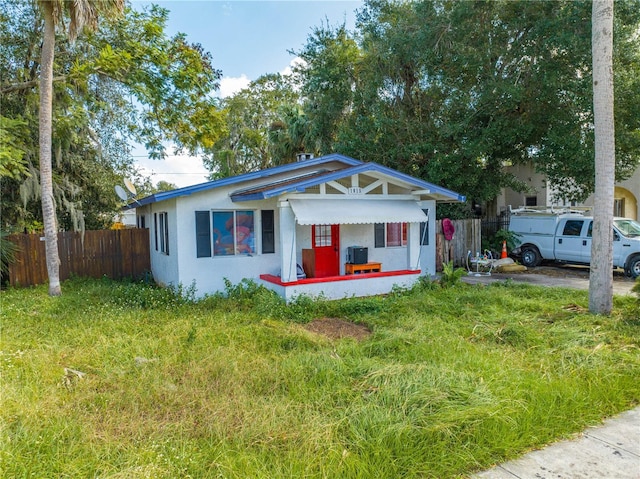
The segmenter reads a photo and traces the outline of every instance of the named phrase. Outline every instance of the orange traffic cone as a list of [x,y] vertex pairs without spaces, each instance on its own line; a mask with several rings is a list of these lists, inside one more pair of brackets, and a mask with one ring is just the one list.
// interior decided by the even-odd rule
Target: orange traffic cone
[[501,257],[499,258],[503,259],[508,257],[506,243],[506,241],[503,241],[503,245],[501,255]]

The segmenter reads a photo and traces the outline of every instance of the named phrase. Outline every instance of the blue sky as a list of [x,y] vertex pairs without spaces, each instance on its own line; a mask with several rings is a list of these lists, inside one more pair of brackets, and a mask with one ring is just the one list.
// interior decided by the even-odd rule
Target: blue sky
[[[266,73],[285,73],[295,58],[288,50],[298,51],[303,47],[313,28],[327,22],[332,26],[339,25],[346,21],[347,27],[353,30],[355,23],[355,11],[363,5],[363,1],[329,0],[302,1],[298,0],[281,1],[261,0],[248,1],[240,0],[189,0],[177,1],[153,1],[169,11],[167,34],[171,36],[178,32],[186,33],[188,41],[201,44],[205,50],[212,54],[213,65],[223,73],[219,95],[226,96],[244,87],[251,81]],[[144,149],[136,148],[134,155],[142,173],[151,177],[154,184],[163,179],[181,187],[204,182],[207,172],[197,158],[171,156],[165,160],[146,160]],[[133,8],[140,8],[153,2],[132,0]]]

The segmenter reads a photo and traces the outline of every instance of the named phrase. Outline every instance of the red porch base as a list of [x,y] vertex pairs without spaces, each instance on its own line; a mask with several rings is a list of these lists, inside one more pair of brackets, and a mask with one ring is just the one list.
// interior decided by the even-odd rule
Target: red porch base
[[281,286],[291,286],[309,284],[326,283],[331,282],[360,280],[360,279],[407,275],[416,274],[420,274],[422,270],[397,270],[395,271],[391,271],[371,273],[356,274],[326,277],[320,278],[308,278],[290,282],[282,282],[280,277],[269,274],[264,274],[260,275],[260,279]]

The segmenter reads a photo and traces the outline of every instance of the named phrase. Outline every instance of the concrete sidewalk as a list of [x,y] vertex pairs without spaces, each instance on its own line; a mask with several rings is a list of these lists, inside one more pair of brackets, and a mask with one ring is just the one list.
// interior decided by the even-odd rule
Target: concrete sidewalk
[[[543,449],[529,453],[519,459],[502,464],[471,477],[478,479],[640,479],[640,406],[607,421],[601,426],[587,429],[577,439],[555,443]],[[522,274],[504,273],[487,276],[466,276],[461,280],[470,284],[487,284],[508,280],[541,286],[554,287],[564,287],[584,290],[589,288],[589,277],[578,277],[570,275],[563,277],[532,273]],[[614,295],[632,295],[633,280],[625,278],[614,280]]]
[[478,479],[640,479],[640,406],[606,421],[602,426],[589,428],[576,439],[555,443],[543,449],[529,453],[519,459],[502,464],[471,477]]

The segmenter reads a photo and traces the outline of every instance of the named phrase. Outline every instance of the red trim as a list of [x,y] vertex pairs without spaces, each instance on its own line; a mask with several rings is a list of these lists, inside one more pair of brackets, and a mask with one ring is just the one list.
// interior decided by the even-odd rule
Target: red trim
[[394,276],[420,274],[422,270],[397,270],[395,271],[390,271],[374,273],[368,273],[352,275],[326,277],[322,278],[308,278],[286,283],[281,281],[281,278],[277,276],[269,274],[264,274],[260,275],[260,279],[281,286],[290,286],[308,284],[312,284],[332,282],[343,281],[349,281],[363,279]]

